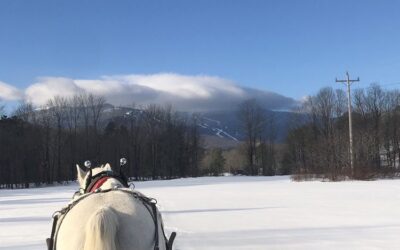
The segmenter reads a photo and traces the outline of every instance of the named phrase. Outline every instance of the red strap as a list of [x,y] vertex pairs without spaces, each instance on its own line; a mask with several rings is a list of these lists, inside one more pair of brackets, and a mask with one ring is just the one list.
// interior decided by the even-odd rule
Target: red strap
[[93,192],[97,189],[101,187],[110,177],[106,176],[105,176],[101,178],[93,185],[93,186],[89,191],[89,192]]

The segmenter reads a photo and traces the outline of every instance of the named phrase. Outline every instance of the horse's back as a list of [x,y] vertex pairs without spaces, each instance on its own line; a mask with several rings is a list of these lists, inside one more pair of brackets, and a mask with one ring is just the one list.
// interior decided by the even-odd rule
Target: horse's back
[[118,225],[117,226],[116,241],[117,249],[125,250],[126,249],[135,249],[139,250],[146,249],[152,249],[154,246],[155,224],[150,210],[140,200],[129,193],[116,190],[108,192],[91,194],[80,201],[67,213],[63,219],[58,232],[57,241],[57,250],[75,250],[83,249],[85,240],[85,229],[89,219],[97,211],[106,207],[112,208],[117,218]]

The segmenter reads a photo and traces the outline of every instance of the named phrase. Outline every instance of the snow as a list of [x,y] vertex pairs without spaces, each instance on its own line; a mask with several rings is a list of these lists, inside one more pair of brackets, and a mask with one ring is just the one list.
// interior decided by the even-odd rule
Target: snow
[[207,128],[207,126],[202,124],[199,124],[197,125],[205,129]]
[[216,135],[221,138],[223,138],[225,137],[221,134],[225,134],[225,136],[235,141],[238,141],[238,139],[232,136],[228,133],[222,129],[218,128],[212,128],[213,131],[216,132]]
[[[137,189],[157,199],[164,218],[167,234],[176,230],[178,234],[175,244],[175,249],[310,249],[397,249],[400,245],[400,180],[383,180],[366,182],[358,181],[334,182],[293,182],[287,177],[261,177],[228,176],[224,177],[208,177],[134,183]],[[52,213],[67,203],[77,188],[76,184],[65,186],[19,190],[0,190],[0,249],[45,249],[45,238],[50,235]]]
[[228,137],[235,141],[238,141],[238,139],[234,137],[225,131],[221,130],[222,134],[223,133]]

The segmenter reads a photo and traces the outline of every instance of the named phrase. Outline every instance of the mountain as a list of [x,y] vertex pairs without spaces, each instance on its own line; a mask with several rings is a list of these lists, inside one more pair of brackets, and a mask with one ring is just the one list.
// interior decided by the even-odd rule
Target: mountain
[[[199,121],[199,130],[205,146],[207,148],[212,148],[216,147],[225,148],[230,148],[238,146],[245,139],[245,135],[243,131],[236,111],[227,110],[225,111],[215,111],[199,113],[198,115]],[[275,143],[283,143],[285,140],[292,124],[294,120],[301,121],[305,121],[307,116],[296,113],[285,111],[277,111],[265,110],[265,114],[268,119],[273,121],[271,126],[266,125],[266,133],[269,133],[272,128],[276,136]],[[111,105],[107,105],[107,108],[103,112],[103,124],[107,123],[111,120],[117,120],[122,121],[133,115],[137,117],[141,115],[141,110],[124,107],[115,107]],[[186,117],[190,115],[189,113],[181,112],[179,114]],[[297,120],[292,118],[297,115]]]
[[[227,140],[238,141],[243,141],[245,138],[240,122],[237,117],[237,112],[233,111],[220,111],[216,112],[210,112],[201,114],[201,119],[200,128],[201,134],[205,135],[216,136]],[[266,126],[267,134],[269,129],[275,130],[276,134],[276,142],[280,143],[284,142],[288,133],[293,116],[300,116],[292,112],[280,111],[274,111],[266,110],[265,114],[267,118],[272,120],[272,124],[270,126]]]
[[[230,148],[238,146],[241,142],[245,140],[245,135],[238,118],[237,111],[231,110],[224,111],[214,111],[199,113],[197,114],[199,121],[198,125],[200,134],[204,143],[204,147],[209,148],[219,147],[222,148]],[[282,144],[285,140],[293,120],[293,116],[301,116],[295,120],[305,121],[305,115],[284,111],[277,111],[265,110],[265,115],[268,119],[273,121],[272,124],[266,125],[266,134],[273,130],[276,137],[275,141]],[[126,107],[117,107],[110,104],[106,104],[102,111],[100,126],[104,128],[111,121],[112,121],[122,124],[126,123],[127,124],[132,117],[141,117],[143,110]],[[178,112],[182,117],[187,118],[192,114],[185,112]],[[36,110],[39,115],[40,115],[40,110]],[[83,124],[83,120],[78,122]],[[67,126],[67,123],[62,126]]]

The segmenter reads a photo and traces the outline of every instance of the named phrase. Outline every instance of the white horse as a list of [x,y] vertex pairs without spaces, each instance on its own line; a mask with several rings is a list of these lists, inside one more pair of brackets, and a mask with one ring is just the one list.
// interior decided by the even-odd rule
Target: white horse
[[[71,202],[75,204],[58,220],[53,249],[60,250],[146,250],[160,249],[161,250],[167,250],[167,241],[164,235],[163,227],[160,213],[156,209],[152,210],[150,206],[144,202],[127,189],[117,189],[117,187],[123,187],[123,183],[118,179],[109,174],[108,178],[101,180],[100,186],[96,186],[96,193],[91,190],[86,190],[87,194],[83,194],[76,198]],[[104,173],[111,173],[111,168],[109,164],[92,169],[92,173],[82,170],[77,164],[78,179],[80,186],[80,190],[85,190],[91,177]],[[136,192],[137,196],[142,194]]]

